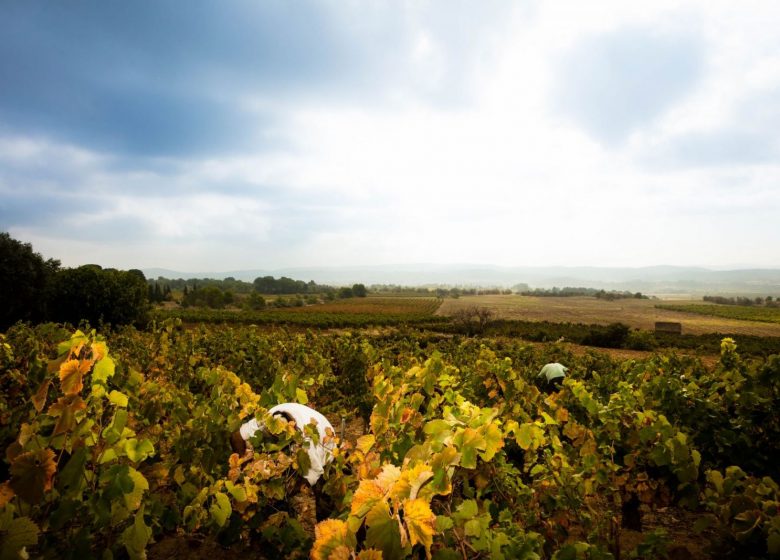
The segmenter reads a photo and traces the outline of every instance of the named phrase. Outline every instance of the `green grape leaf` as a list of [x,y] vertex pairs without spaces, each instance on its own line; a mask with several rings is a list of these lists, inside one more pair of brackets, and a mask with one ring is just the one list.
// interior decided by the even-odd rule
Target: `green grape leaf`
[[247,499],[247,494],[245,488],[241,486],[233,484],[230,480],[224,482],[226,487],[226,488],[233,498],[238,502],[245,502]]
[[84,485],[84,469],[87,458],[87,451],[86,447],[81,447],[73,453],[67,463],[58,476],[57,487],[59,491],[63,493],[71,491],[79,491]]
[[386,502],[382,501],[375,505],[366,517],[366,546],[377,549],[381,551],[385,560],[399,560],[406,557],[406,551],[402,545],[400,528],[398,520],[390,515],[389,505]]
[[130,469],[129,465],[115,465],[105,471],[101,475],[101,482],[104,487],[103,497],[109,502],[114,501],[133,491],[134,487],[134,483],[129,473]]
[[134,511],[139,508],[142,502],[143,493],[149,489],[149,484],[145,477],[139,472],[131,467],[128,470],[128,476],[133,482],[133,490],[124,493],[125,502],[126,506],[130,511]]
[[232,512],[232,508],[228,496],[221,492],[219,492],[214,495],[214,500],[209,509],[213,519],[219,527],[224,527]]
[[484,450],[486,446],[485,438],[476,430],[471,428],[465,428],[463,431],[458,433],[452,442],[458,447],[461,454],[461,466],[471,469],[476,468],[477,460],[477,454],[479,450]]
[[155,451],[154,447],[151,441],[147,439],[144,439],[139,442],[136,438],[131,438],[126,441],[124,450],[130,460],[137,463],[142,461],[149,457],[154,455]]
[[767,541],[767,550],[769,554],[775,556],[780,554],[780,533],[774,532],[768,536]]
[[107,356],[96,363],[92,375],[93,381],[99,381],[103,383],[106,383],[108,379],[114,375],[115,371],[115,364],[112,358]]
[[152,536],[152,531],[150,527],[146,525],[143,516],[143,507],[135,514],[134,522],[125,529],[121,536],[120,541],[125,547],[131,560],[146,560],[145,548]]
[[20,552],[25,547],[37,544],[39,532],[38,526],[28,517],[20,517],[10,521],[10,522],[3,532],[0,542],[0,560],[15,560],[21,557]]
[[515,435],[518,445],[524,450],[534,450],[541,446],[544,442],[544,430],[532,423],[524,423],[517,428]]
[[109,401],[115,405],[120,408],[126,408],[128,404],[128,397],[124,394],[116,390],[112,390],[108,395]]
[[116,451],[112,448],[107,448],[102,454],[99,461],[101,465],[112,461],[118,458]]
[[118,408],[115,413],[113,420],[103,431],[102,435],[110,445],[115,444],[120,439],[126,424],[128,416],[128,412],[124,409]]
[[476,517],[479,512],[477,504],[475,500],[470,499],[464,501],[457,507],[456,512],[452,515],[453,519],[462,523]]
[[449,530],[454,526],[454,521],[449,517],[441,515],[436,517],[435,528],[437,533],[443,532]]

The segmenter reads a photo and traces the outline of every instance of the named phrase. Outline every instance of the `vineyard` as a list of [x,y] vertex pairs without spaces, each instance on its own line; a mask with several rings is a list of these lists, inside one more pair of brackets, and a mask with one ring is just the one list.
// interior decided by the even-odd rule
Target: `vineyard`
[[[780,452],[780,356],[747,360],[732,339],[723,339],[718,363],[708,367],[696,358],[665,353],[620,363],[594,351],[576,356],[557,343],[530,346],[514,338],[446,335],[400,327],[377,336],[358,330],[333,332],[260,328],[249,325],[202,325],[186,328],[174,317],[144,331],[128,328],[102,334],[89,330],[71,332],[52,325],[14,326],[0,339],[0,433],[6,450],[0,488],[0,558],[155,558],[166,543],[181,537],[201,546],[215,545],[223,558],[246,557],[336,559],[460,558],[581,559],[659,558],[780,558]],[[334,457],[317,489],[315,535],[308,533],[294,511],[299,476],[308,469],[301,432],[265,413],[279,402],[306,402],[329,417],[336,428]],[[680,528],[713,548],[691,550],[675,542],[672,530],[649,528],[648,519],[673,508],[693,524]],[[243,457],[231,453],[228,435],[252,416],[266,421],[270,433],[254,440],[254,453]],[[546,392],[535,379],[540,367],[551,360],[567,364],[570,373],[559,391]],[[342,433],[340,418],[363,428],[356,434]]]
[[711,316],[748,321],[755,321],[769,323],[780,323],[780,308],[772,307],[764,307],[737,305],[701,304],[664,304],[655,306],[660,309]]
[[446,322],[445,318],[433,316],[442,301],[440,299],[431,297],[369,297],[367,298],[353,298],[336,302],[296,307],[291,307],[253,311],[243,310],[221,310],[201,308],[156,309],[152,316],[159,321],[171,318],[193,323],[232,323],[262,325],[282,324],[321,328],[347,327],[354,328],[373,326]]

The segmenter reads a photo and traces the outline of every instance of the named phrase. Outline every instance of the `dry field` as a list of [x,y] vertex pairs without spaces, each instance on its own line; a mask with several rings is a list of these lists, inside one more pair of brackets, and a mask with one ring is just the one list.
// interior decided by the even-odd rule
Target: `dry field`
[[[655,304],[664,303],[664,300],[621,299],[612,302],[589,297],[538,297],[514,295],[486,295],[482,296],[466,296],[455,299],[445,299],[435,314],[447,316],[462,308],[473,306],[488,308],[494,312],[496,318],[529,321],[545,321],[563,323],[605,324],[620,322],[636,328],[653,330],[655,321],[681,322],[684,334],[728,333],[762,336],[780,336],[780,324],[773,324],[692,314],[655,308]],[[686,302],[675,299],[674,304],[691,303],[701,303],[697,301]]]

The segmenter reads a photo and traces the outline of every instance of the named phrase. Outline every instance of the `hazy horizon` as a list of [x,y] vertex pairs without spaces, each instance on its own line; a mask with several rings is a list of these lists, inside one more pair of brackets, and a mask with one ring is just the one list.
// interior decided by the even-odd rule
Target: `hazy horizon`
[[158,2],[60,4],[34,1],[3,3],[0,16],[0,229],[69,267],[93,262],[105,267],[214,272],[237,270],[465,263],[469,266],[583,266],[606,267],[690,266],[720,269],[780,268],[780,139],[780,5],[771,1],[662,1],[640,5],[622,2],[524,1],[385,3],[197,1],[186,4]]

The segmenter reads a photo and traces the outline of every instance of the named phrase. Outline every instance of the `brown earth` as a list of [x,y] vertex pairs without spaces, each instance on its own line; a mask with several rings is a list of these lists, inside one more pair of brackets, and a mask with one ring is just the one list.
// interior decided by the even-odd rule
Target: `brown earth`
[[[606,324],[621,322],[635,328],[653,330],[656,321],[680,322],[684,334],[730,333],[763,336],[780,336],[780,324],[775,324],[700,315],[655,308],[656,304],[664,303],[664,300],[641,299],[623,299],[608,301],[590,297],[540,297],[513,295],[484,295],[480,296],[465,296],[455,299],[445,299],[437,310],[436,315],[449,316],[462,309],[474,306],[490,309],[497,319],[563,323]],[[701,302],[674,300],[674,304],[697,303]]]

